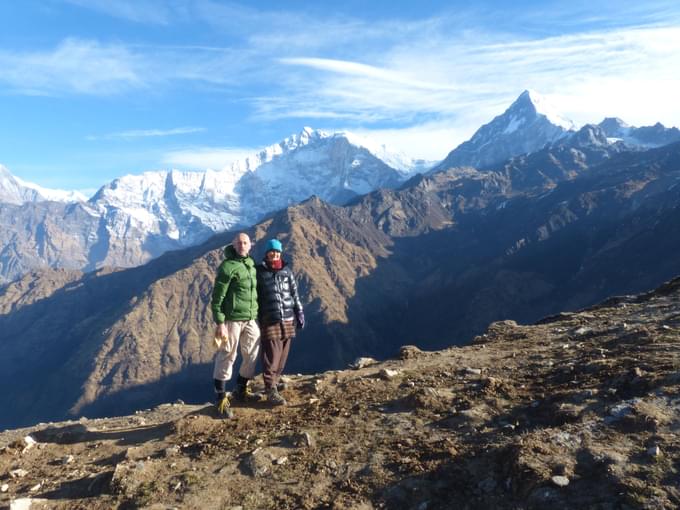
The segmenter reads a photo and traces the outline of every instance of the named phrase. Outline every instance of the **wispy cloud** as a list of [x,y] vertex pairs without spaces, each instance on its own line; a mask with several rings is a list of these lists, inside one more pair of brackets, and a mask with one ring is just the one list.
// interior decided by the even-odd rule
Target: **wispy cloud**
[[674,87],[680,90],[680,26],[650,26],[527,39],[516,36],[479,33],[471,40],[470,34],[460,37],[431,33],[389,49],[379,57],[368,54],[364,58],[372,64],[313,59],[304,57],[280,59],[281,64],[306,70],[289,78],[282,95],[258,98],[258,115],[274,118],[297,116],[300,111],[320,111],[325,114],[350,116],[358,123],[395,121],[411,125],[424,124],[443,119],[458,123],[463,120],[479,125],[499,113],[525,88],[533,88],[552,98],[578,123],[597,121],[614,106],[633,112],[623,99],[635,97],[641,106],[630,121],[643,121],[640,115],[644,108],[658,117],[662,111],[667,122],[675,123],[680,116],[680,108],[667,92]]
[[20,92],[31,94],[48,94],[62,92],[66,90],[74,93],[91,94],[110,94],[126,88],[145,86],[140,71],[142,67],[140,60],[126,48],[120,45],[102,45],[94,41],[86,41],[75,39],[66,39],[52,51],[14,52],[0,49],[0,83],[4,83]]
[[243,147],[239,148],[209,147],[196,147],[181,150],[171,151],[165,154],[162,159],[162,164],[177,168],[194,170],[213,169],[223,169],[230,166],[234,162],[242,160],[256,153],[259,149],[247,148]]
[[114,44],[104,44],[97,41],[70,38],[63,41],[53,50],[15,52],[0,49],[0,82],[17,93],[29,95],[55,95],[76,94],[102,96],[124,93],[133,90],[147,89],[151,93],[166,88],[203,83],[225,87],[241,83],[241,75],[249,70],[254,74],[258,67],[249,51],[229,48],[190,46],[153,46]]
[[121,132],[111,133],[103,135],[91,135],[86,138],[89,140],[123,139],[129,139],[155,137],[163,137],[187,134],[195,133],[205,131],[205,128],[199,127],[178,127],[180,128],[164,129],[129,130]]
[[66,3],[85,8],[110,16],[138,23],[161,25],[167,25],[178,16],[177,8],[181,8],[181,4],[159,0],[64,0]]

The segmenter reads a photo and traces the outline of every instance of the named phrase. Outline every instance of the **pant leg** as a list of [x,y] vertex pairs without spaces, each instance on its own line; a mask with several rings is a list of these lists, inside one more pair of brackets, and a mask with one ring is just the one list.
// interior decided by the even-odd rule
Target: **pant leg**
[[292,338],[285,338],[281,340],[281,348],[276,373],[276,380],[275,384],[277,383],[283,373],[290,349]]
[[244,321],[240,334],[240,350],[243,358],[239,372],[241,376],[251,380],[254,376],[260,348],[260,330],[255,320],[249,321]]
[[276,368],[278,365],[278,342],[274,339],[263,336],[261,341],[262,353],[262,363],[264,384],[267,389],[273,387],[276,383]]
[[222,343],[220,347],[216,352],[214,362],[213,379],[223,381],[227,381],[231,379],[233,366],[238,352],[239,337],[241,328],[238,322],[226,321],[225,325],[227,329],[227,337]]

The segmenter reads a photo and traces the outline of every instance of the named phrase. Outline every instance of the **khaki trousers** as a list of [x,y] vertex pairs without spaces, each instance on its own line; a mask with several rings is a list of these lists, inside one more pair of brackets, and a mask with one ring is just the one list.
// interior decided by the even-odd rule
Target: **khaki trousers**
[[255,320],[247,321],[226,321],[227,333],[227,338],[222,340],[215,355],[213,376],[215,380],[227,381],[231,379],[233,365],[237,356],[239,345],[242,357],[242,362],[239,373],[242,377],[250,379],[254,377],[260,346],[260,330]]

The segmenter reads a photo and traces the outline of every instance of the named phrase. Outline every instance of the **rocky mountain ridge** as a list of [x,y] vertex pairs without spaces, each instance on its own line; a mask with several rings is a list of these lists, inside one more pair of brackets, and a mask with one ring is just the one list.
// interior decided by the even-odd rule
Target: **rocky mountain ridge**
[[[482,170],[491,169],[514,157],[525,155],[542,150],[546,145],[561,144],[564,138],[572,136],[574,132],[583,130],[583,125],[579,130],[573,122],[561,116],[553,105],[544,97],[532,90],[525,90],[509,108],[476,131],[472,137],[452,150],[443,161],[434,167],[433,171],[445,170],[453,167],[470,166]],[[680,130],[674,127],[668,128],[659,123],[652,126],[634,127],[617,118],[607,118],[595,126],[605,134],[605,138],[599,141],[603,144],[614,144],[624,142],[627,148],[634,150],[654,148],[680,141]]]
[[[168,251],[201,243],[217,232],[253,224],[267,214],[315,195],[329,202],[339,204],[375,189],[397,187],[415,173],[427,172],[430,168],[425,162],[413,160],[386,147],[348,132],[329,133],[305,128],[300,132],[222,170],[198,172],[164,171],[125,176],[104,186],[87,202],[68,203],[74,198],[20,181],[2,167],[0,179],[0,283],[10,281],[33,270],[49,267],[90,271],[104,266],[135,267]],[[455,149],[435,170],[475,167],[484,171],[497,170],[513,158],[521,158],[541,150],[548,144],[561,146],[576,133],[573,123],[561,117],[546,100],[534,91],[525,91],[504,113],[479,129],[472,138]],[[633,128],[615,119],[606,119],[599,126],[590,128],[591,136],[597,128],[606,135],[591,137],[589,143],[609,146],[605,152],[625,150],[636,151],[665,144],[680,139],[680,131],[660,126]]]
[[[306,128],[299,133],[223,170],[198,172],[160,171],[122,177],[104,186],[88,202],[52,203],[28,188],[19,186],[16,179],[4,169],[2,177],[8,184],[0,187],[0,281],[10,281],[31,270],[47,267],[74,269],[89,271],[103,266],[124,267],[137,266],[170,250],[199,244],[218,232],[253,224],[266,214],[316,195],[332,203],[342,203],[351,197],[383,187],[396,187],[420,164],[350,133],[330,133]],[[393,168],[384,163],[380,156],[397,167]],[[366,146],[377,152],[377,157]]]
[[[415,178],[398,190],[379,190],[340,207],[314,198],[273,215],[251,229],[256,260],[262,256],[262,239],[279,237],[298,277],[309,323],[296,341],[297,349],[290,361],[291,370],[307,372],[340,367],[361,354],[383,359],[405,341],[429,349],[464,343],[495,320],[511,317],[528,323],[556,311],[584,307],[615,293],[639,292],[680,273],[679,214],[680,144],[639,152],[613,152],[610,146],[569,145],[549,147],[495,171],[457,169]],[[2,417],[8,424],[30,423],[76,413],[97,417],[153,405],[177,393],[187,401],[204,394],[212,356],[208,304],[214,272],[232,235],[226,232],[200,246],[168,253],[142,267],[109,273],[51,272],[32,274],[0,289],[0,337],[6,355],[0,359],[0,384],[11,384],[19,398],[0,395],[0,405],[13,412]],[[32,373],[48,373],[46,380],[36,381]]]
[[592,508],[631,509],[674,508],[680,505],[680,447],[676,435],[680,425],[680,279],[642,295],[614,297],[588,309],[554,315],[527,326],[508,321],[494,323],[470,345],[431,352],[405,345],[384,362],[363,358],[355,361],[353,369],[287,377],[285,395],[290,405],[273,409],[261,400],[234,406],[234,419],[216,419],[211,404],[168,403],[127,416],[44,424],[0,433],[0,503],[17,509],[200,508],[362,509],[397,508],[437,510],[450,508],[453,500],[460,509],[571,509]]

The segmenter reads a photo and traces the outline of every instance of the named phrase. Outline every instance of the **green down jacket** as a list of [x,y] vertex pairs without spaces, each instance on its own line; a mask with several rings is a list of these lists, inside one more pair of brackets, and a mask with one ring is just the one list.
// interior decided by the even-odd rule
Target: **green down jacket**
[[224,249],[225,259],[219,267],[214,285],[211,303],[213,318],[216,323],[222,323],[226,321],[243,321],[256,319],[258,312],[255,263],[250,256],[241,257],[236,252],[233,246],[229,245]]

